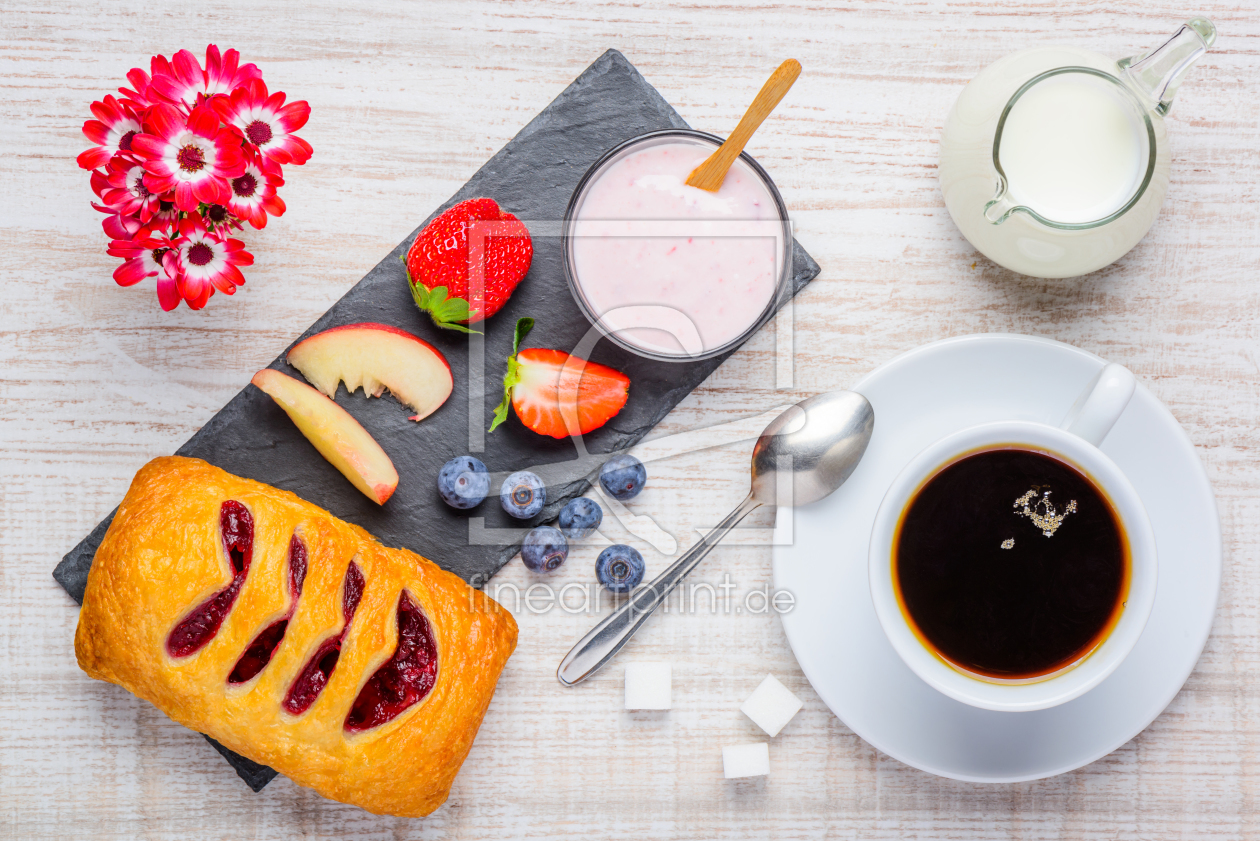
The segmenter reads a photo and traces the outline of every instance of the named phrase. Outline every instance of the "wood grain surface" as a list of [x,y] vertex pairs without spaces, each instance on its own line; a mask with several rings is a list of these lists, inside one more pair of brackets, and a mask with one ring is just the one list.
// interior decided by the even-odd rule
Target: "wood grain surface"
[[[1206,0],[1200,6],[1085,0],[842,3],[378,2],[52,3],[0,0],[0,674],[0,835],[5,838],[232,839],[594,838],[1095,839],[1260,838],[1260,430],[1260,11],[1252,0]],[[614,666],[574,691],[554,681],[555,663],[592,622],[591,616],[518,610],[522,639],[448,804],[426,820],[381,818],[324,800],[282,778],[254,796],[199,737],[115,687],[87,679],[70,649],[77,611],[49,575],[54,564],[121,498],[136,468],[173,450],[607,47],[618,47],[696,128],[727,134],[767,74],[787,56],[805,65],[801,79],[748,147],[775,177],[798,223],[798,238],[824,268],[795,306],[792,365],[776,362],[776,329],[768,327],[672,412],[656,435],[706,428],[852,382],[879,364],[923,342],[978,331],[1013,331],[1061,339],[1127,365],[1169,406],[1196,444],[1217,493],[1226,548],[1223,589],[1213,634],[1188,685],[1149,730],[1109,757],[1066,776],[1015,785],[967,784],[936,778],[877,753],[834,718],[808,686],[773,615],[659,616],[622,656],[674,663],[674,709],[667,713],[623,713],[621,671]],[[939,132],[956,93],[985,64],[1018,47],[1070,42],[1120,58],[1159,43],[1194,12],[1214,19],[1221,38],[1182,89],[1168,121],[1174,162],[1168,201],[1149,236],[1121,262],[1081,280],[1041,281],[1015,276],[980,257],[950,223],[935,179]],[[117,288],[85,173],[74,166],[89,105],[153,55],[213,42],[259,64],[270,87],[311,101],[311,163],[286,170],[288,214],[244,238],[257,260],[235,297],[216,296],[203,312],[160,312],[151,283]],[[649,515],[684,548],[744,495],[748,445],[742,442],[659,461],[633,513]],[[737,707],[769,671],[805,700],[805,708],[771,745],[772,775],[756,782],[723,780],[720,747],[762,738]],[[739,540],[714,552],[701,578],[752,588],[770,580],[770,549]],[[555,583],[589,582],[597,544],[577,549]],[[515,561],[496,579],[525,588],[533,581]],[[638,539],[654,574],[669,558]]]

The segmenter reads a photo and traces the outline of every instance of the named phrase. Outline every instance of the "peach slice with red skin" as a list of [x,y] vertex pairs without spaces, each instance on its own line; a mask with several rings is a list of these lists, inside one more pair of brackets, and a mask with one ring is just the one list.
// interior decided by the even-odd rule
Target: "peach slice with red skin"
[[329,398],[312,387],[278,371],[265,368],[254,376],[251,382],[274,400],[289,416],[301,432],[324,457],[369,498],[382,505],[391,497],[400,478],[389,457],[367,431],[348,413]]
[[428,343],[405,331],[379,323],[358,323],[329,329],[301,341],[288,352],[287,361],[324,395],[334,398],[339,381],[344,381],[348,392],[352,393],[361,387],[368,397],[378,397],[386,390],[416,413],[409,419],[419,421],[436,411],[453,391],[453,380],[450,367],[442,353]]

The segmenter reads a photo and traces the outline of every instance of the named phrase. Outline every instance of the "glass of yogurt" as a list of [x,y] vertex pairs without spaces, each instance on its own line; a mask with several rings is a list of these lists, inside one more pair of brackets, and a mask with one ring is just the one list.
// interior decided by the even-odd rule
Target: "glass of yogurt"
[[564,267],[574,299],[593,324],[614,343],[638,355],[658,360],[683,361],[708,358],[733,350],[772,317],[788,290],[792,261],[792,239],[787,210],[772,180],[750,156],[741,153],[716,194],[686,185],[688,175],[722,143],[721,138],[691,130],[673,129],[649,133],[620,144],[603,155],[585,174],[570,200],[563,225]]

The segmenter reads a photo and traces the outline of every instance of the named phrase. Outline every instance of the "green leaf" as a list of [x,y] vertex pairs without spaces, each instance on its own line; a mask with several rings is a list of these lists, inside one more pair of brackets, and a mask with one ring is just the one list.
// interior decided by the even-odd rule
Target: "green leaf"
[[413,299],[419,309],[426,312],[430,312],[430,292],[423,285],[416,283],[411,283],[410,286]]
[[507,419],[511,403],[513,388],[520,381],[519,364],[515,355],[508,357],[507,371],[504,378],[504,396],[501,402],[495,409],[493,419],[488,431],[492,432]]
[[520,368],[517,356],[521,344],[535,324],[535,319],[531,317],[523,317],[518,319],[515,327],[513,347],[513,354],[507,358],[507,370],[504,377],[504,398],[495,410],[493,419],[488,431],[492,432],[507,419],[508,414],[511,404],[514,386],[520,382]]
[[429,299],[430,311],[436,320],[440,322],[466,321],[470,314],[470,309],[467,301],[457,297],[451,298],[447,296],[447,291],[445,287],[437,287],[430,291]]
[[461,298],[447,298],[447,287],[439,286],[429,290],[419,283],[410,283],[412,296],[418,308],[429,313],[437,326],[470,334],[482,332],[467,327],[463,322],[467,321],[470,315],[469,303]]
[[457,323],[435,322],[436,325],[441,328],[461,332],[467,334],[481,334],[482,331],[472,329],[463,324]]
[[535,325],[535,319],[531,317],[523,317],[518,319],[515,327],[515,331],[513,347],[514,356],[519,350],[522,342]]

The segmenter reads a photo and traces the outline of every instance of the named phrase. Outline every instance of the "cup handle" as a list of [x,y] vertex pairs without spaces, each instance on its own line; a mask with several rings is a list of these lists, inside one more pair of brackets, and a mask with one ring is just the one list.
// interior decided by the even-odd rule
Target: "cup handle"
[[1109,363],[1098,373],[1084,389],[1060,425],[1062,429],[1080,437],[1096,447],[1100,445],[1130,401],[1136,388],[1136,378],[1125,366],[1115,363]]

